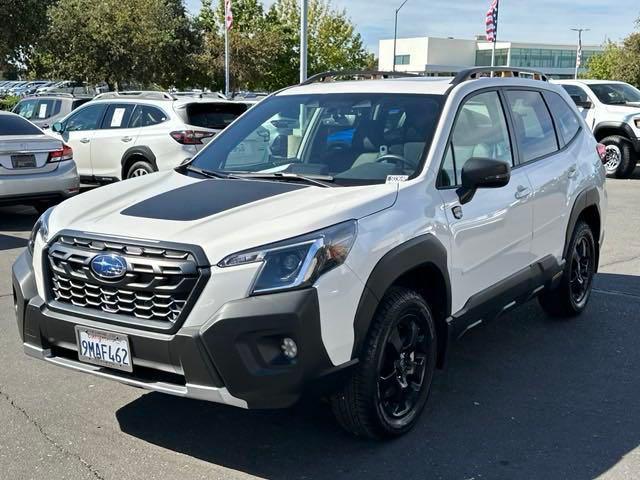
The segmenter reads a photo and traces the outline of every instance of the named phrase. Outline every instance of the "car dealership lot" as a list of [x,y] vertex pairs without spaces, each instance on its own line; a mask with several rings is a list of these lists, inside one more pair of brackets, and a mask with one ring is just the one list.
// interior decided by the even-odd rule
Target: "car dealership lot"
[[339,430],[326,406],[308,402],[290,411],[252,412],[142,391],[31,360],[22,353],[13,313],[9,267],[24,245],[36,216],[27,208],[0,209],[0,478],[23,479],[234,478],[338,478],[361,479],[392,478],[476,479],[517,478],[627,478],[640,476],[640,417],[637,413],[640,323],[640,169],[633,180],[610,180],[608,186],[610,200],[607,233],[596,289],[586,314],[574,322],[551,321],[533,301],[490,325],[474,330],[453,347],[450,369],[439,375],[427,414],[413,432],[394,442],[379,444],[355,440]]

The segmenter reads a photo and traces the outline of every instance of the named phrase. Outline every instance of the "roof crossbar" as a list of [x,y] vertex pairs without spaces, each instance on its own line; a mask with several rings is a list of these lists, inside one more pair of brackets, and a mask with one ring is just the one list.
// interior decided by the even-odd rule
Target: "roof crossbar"
[[157,91],[121,91],[119,92],[107,92],[99,94],[95,98],[96,100],[113,99],[123,99],[127,98],[144,99],[165,100],[169,100],[173,101],[174,97],[167,92]]
[[450,84],[454,86],[469,80],[471,80],[493,76],[493,78],[529,78],[535,80],[548,82],[548,77],[540,71],[526,68],[497,66],[493,67],[476,67],[463,70],[456,74]]
[[342,77],[351,77],[355,80],[387,79],[394,78],[420,77],[420,75],[404,72],[375,71],[375,70],[368,71],[352,70],[347,70],[343,71],[329,71],[317,74],[310,77],[299,85],[307,85],[315,83],[322,83],[330,81],[335,81]]

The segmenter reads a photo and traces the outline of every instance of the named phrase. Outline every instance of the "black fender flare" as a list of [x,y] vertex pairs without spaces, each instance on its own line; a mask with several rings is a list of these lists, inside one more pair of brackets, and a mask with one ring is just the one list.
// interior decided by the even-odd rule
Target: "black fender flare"
[[358,358],[362,348],[379,303],[390,286],[403,275],[417,268],[430,265],[436,268],[444,278],[446,295],[445,304],[445,319],[451,315],[451,288],[447,265],[447,251],[444,245],[432,234],[426,234],[414,238],[394,248],[385,254],[378,262],[369,276],[359,302],[354,321],[354,343],[352,353],[352,358]]
[[631,126],[625,123],[621,122],[607,121],[598,123],[593,130],[594,137],[598,138],[598,134],[603,130],[607,130],[614,129],[619,130],[628,140],[632,142],[637,141],[637,138]]
[[[576,197],[570,216],[565,237],[565,245],[563,251],[563,259],[566,260],[569,253],[568,251],[574,230],[579,217],[587,208],[594,206],[597,208],[599,218],[601,223],[600,195],[596,187],[591,187],[584,190]],[[599,246],[600,238],[596,238],[596,242]]]
[[[141,156],[145,158],[153,167],[157,172],[158,170],[156,161],[156,157],[149,147],[145,146],[133,146],[126,150],[122,157],[121,162],[121,166],[123,170],[128,160],[133,156]],[[123,174],[124,177],[124,171]]]

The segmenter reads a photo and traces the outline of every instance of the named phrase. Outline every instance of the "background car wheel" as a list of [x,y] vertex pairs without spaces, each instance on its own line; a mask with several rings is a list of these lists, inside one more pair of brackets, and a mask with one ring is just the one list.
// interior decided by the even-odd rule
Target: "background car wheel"
[[143,161],[135,161],[129,168],[127,172],[126,179],[133,178],[145,175],[156,172],[153,167],[149,162]]
[[593,279],[595,274],[597,257],[594,237],[589,225],[581,221],[576,225],[569,249],[568,257],[566,260],[565,269],[559,286],[551,291],[543,292],[539,298],[540,304],[548,315],[556,317],[571,317],[579,315],[585,309],[591,294]]
[[630,178],[634,171],[636,164],[636,160],[630,143],[624,137],[618,136],[612,136],[604,138],[600,143],[606,145],[607,156],[605,166],[607,176],[618,178]]
[[422,296],[410,289],[394,288],[387,293],[379,306],[369,331],[359,363],[343,390],[331,398],[333,412],[341,426],[354,435],[376,439],[394,437],[404,434],[414,426],[428,399],[436,366],[437,344],[435,324],[429,307]]

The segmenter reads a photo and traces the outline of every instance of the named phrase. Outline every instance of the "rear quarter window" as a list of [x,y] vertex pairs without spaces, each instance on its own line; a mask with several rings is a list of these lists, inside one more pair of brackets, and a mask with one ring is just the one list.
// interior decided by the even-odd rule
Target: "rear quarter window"
[[7,114],[0,114],[0,136],[7,135],[43,135],[43,132],[30,122],[19,116]]
[[186,106],[186,122],[190,125],[212,129],[224,129],[238,117],[244,113],[247,109],[246,104],[236,103],[193,103]]

